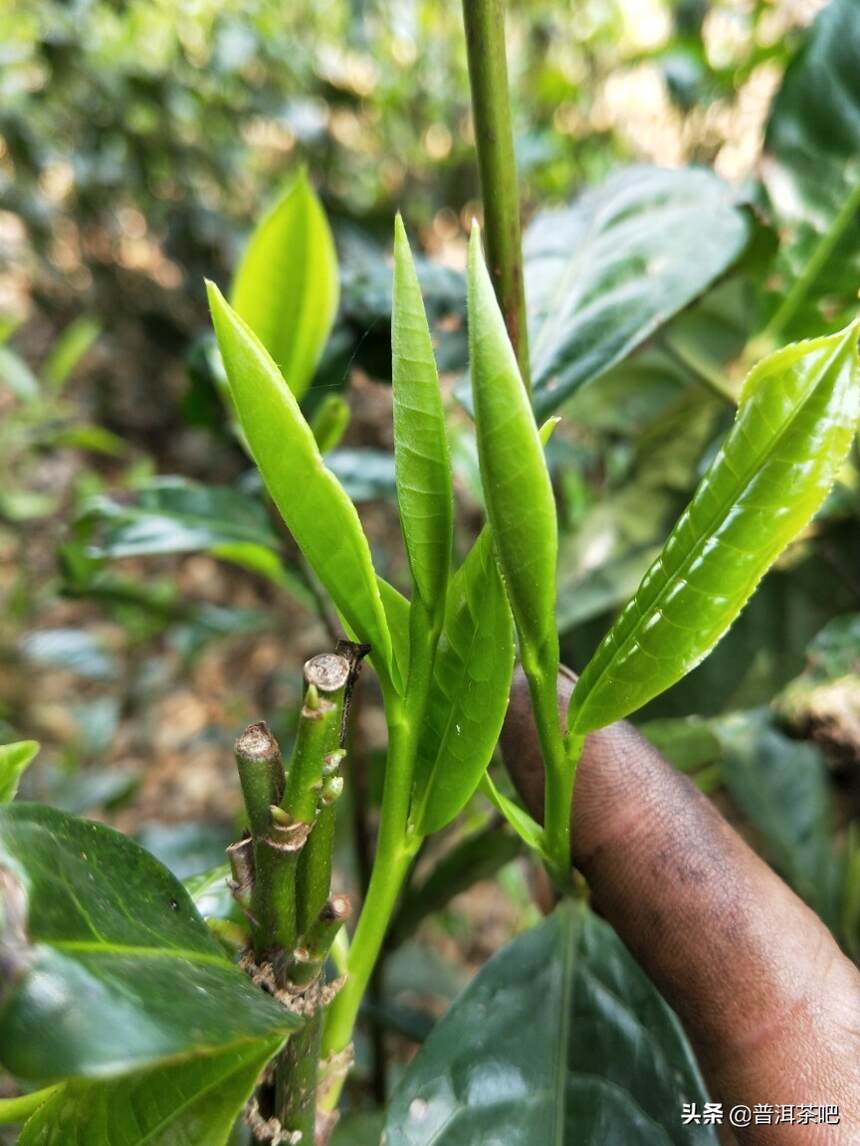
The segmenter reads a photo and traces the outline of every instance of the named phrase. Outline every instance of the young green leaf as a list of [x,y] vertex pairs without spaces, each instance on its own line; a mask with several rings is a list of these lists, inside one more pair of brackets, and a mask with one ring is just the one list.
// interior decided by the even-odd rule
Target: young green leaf
[[493,754],[507,707],[514,660],[511,614],[493,551],[491,532],[485,528],[451,583],[446,606],[444,625],[434,664],[433,679],[417,753],[414,824],[417,832],[425,836],[442,828],[460,812],[474,792]]
[[521,642],[523,659],[541,664],[548,678],[554,679],[559,647],[554,621],[557,532],[555,505],[541,440],[480,247],[480,232],[474,225],[469,246],[469,324],[470,358],[480,465],[487,511],[502,572]]
[[234,309],[259,338],[279,368],[296,398],[300,399],[308,387],[332,327],[339,299],[338,268],[333,238],[321,205],[303,169],[254,230],[236,273],[230,294]]
[[354,506],[324,463],[312,433],[296,401],[261,342],[224,299],[214,284],[207,284],[212,317],[234,400],[249,446],[271,496],[297,542],[357,639],[370,644],[378,671],[392,673],[396,682],[400,678],[392,657],[391,640],[367,541]]
[[19,1078],[49,1082],[74,1077],[105,1078],[145,1069],[162,1062],[283,1040],[301,1022],[264,994],[227,958],[194,908],[187,891],[173,875],[139,845],[104,825],[80,820],[39,804],[15,803],[0,808],[0,912],[4,974],[0,989],[0,1062]]
[[393,409],[397,495],[403,534],[416,595],[433,612],[443,608],[452,552],[453,516],[451,473],[443,404],[431,339],[420,288],[402,219],[398,214],[395,225],[392,348]]
[[568,728],[580,735],[624,717],[675,683],[702,660],[731,624],[770,565],[790,541],[803,529],[825,498],[851,445],[858,414],[857,323],[838,334],[790,346],[761,361],[747,377],[733,428],[695,494],[639,588],[597,650],[577,684],[569,709]]
[[39,744],[31,739],[0,746],[0,804],[10,803],[16,795],[21,776],[35,757],[39,750]]
[[24,1122],[44,1103],[53,1095],[62,1089],[64,1084],[60,1083],[12,1098],[0,1099],[0,1125],[19,1124]]

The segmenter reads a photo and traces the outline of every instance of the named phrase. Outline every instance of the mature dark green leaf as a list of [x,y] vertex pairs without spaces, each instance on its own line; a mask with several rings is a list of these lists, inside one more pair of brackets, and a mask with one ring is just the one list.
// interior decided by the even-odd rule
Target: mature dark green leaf
[[444,909],[452,899],[478,882],[491,877],[522,852],[521,843],[515,834],[491,825],[460,840],[441,856],[426,876],[417,883],[412,882],[396,916],[390,932],[396,945],[412,935],[423,919]]
[[148,821],[140,826],[135,837],[137,842],[181,880],[186,881],[203,873],[209,873],[224,862],[225,850],[235,838],[235,825],[228,822],[215,822],[211,819],[197,821],[187,820],[182,822]]
[[282,1039],[271,1038],[107,1082],[74,1081],[54,1093],[28,1121],[19,1139],[19,1146],[69,1146],[70,1142],[95,1146],[194,1146],[225,1146],[234,1124],[267,1061],[277,1052]]
[[515,940],[484,967],[435,1028],[404,1075],[392,1102],[386,1129],[387,1146],[471,1146],[478,1142],[504,1142],[505,1146],[557,1143],[561,1146],[607,1146],[608,1142],[653,1146],[717,1143],[712,1126],[683,1126],[679,1115],[683,1102],[702,1102],[707,1098],[696,1064],[678,1021],[612,931],[583,906],[566,903],[538,927]]
[[721,742],[708,721],[696,716],[682,718],[666,718],[652,720],[639,726],[641,732],[675,767],[685,772],[691,772],[716,762],[721,756]]
[[571,208],[539,215],[526,233],[524,245],[535,409],[543,417],[585,383],[601,376],[707,289],[739,259],[751,238],[751,225],[730,187],[708,171],[695,169],[676,170],[636,167],[620,172],[584,194]]
[[294,395],[300,399],[308,387],[334,321],[339,295],[337,262],[333,239],[323,210],[303,169],[254,231],[235,276],[230,295],[235,310],[259,338],[279,368]]
[[13,350],[7,346],[0,344],[0,380],[20,400],[28,403],[33,402],[40,396],[39,382],[23,358]]
[[569,714],[569,726],[580,734],[624,717],[670,686],[703,659],[733,621],[772,562],[805,525],[824,500],[847,453],[855,431],[858,403],[857,326],[835,335],[789,347],[765,359],[748,375],[734,426],[694,496],[638,590],[592,658],[576,686]]
[[792,337],[821,333],[842,325],[855,310],[860,268],[860,158],[860,28],[856,0],[833,0],[819,14],[803,46],[786,71],[781,88],[774,101],[766,131],[763,176],[784,238],[779,264],[785,278],[776,322]]
[[35,663],[49,667],[63,670],[96,680],[114,679],[116,674],[116,661],[110,650],[99,637],[82,629],[65,627],[38,630],[29,634],[22,639],[21,646],[26,656]]
[[495,546],[520,639],[523,659],[542,669],[548,679],[555,680],[558,658],[558,641],[554,618],[557,539],[555,503],[541,440],[481,250],[479,229],[474,225],[469,248],[469,321],[470,359],[478,446],[484,495]]
[[326,457],[326,465],[338,480],[352,501],[356,503],[394,498],[396,487],[394,454],[389,451],[367,448],[344,448],[333,449]]
[[229,487],[209,486],[180,477],[157,477],[135,490],[131,497],[117,498],[101,494],[89,498],[82,506],[81,523],[99,527],[99,535],[90,543],[89,552],[96,558],[119,558],[217,550],[219,546],[242,544],[277,550],[279,542],[260,499]]
[[507,708],[514,658],[514,645],[510,610],[494,554],[491,534],[485,528],[450,584],[443,630],[434,664],[433,680],[418,746],[413,816],[416,830],[423,836],[439,830],[459,813],[473,794],[491,758]]
[[442,610],[450,568],[453,539],[453,509],[451,471],[444,411],[432,343],[419,285],[403,223],[398,214],[395,226],[393,311],[392,316],[392,365],[394,434],[398,501],[402,531],[417,598],[434,614]]
[[0,745],[0,804],[10,803],[16,795],[21,777],[38,752],[40,746],[36,741],[29,740]]
[[710,724],[722,746],[721,775],[734,801],[760,834],[766,855],[799,895],[815,908],[829,926],[838,930],[841,868],[832,844],[834,808],[825,766],[820,752],[813,744],[791,739],[775,727],[767,709],[731,714]]
[[851,755],[860,750],[860,613],[834,617],[815,637],[807,649],[805,670],[786,687],[776,701],[777,712],[794,728],[802,732],[813,729],[817,739],[829,744],[838,752]]
[[187,877],[182,882],[191,896],[196,909],[203,919],[213,918],[222,919],[241,919],[241,910],[228,886],[231,875],[229,865],[225,863],[200,874]]
[[312,433],[270,356],[248,326],[234,313],[213,284],[208,285],[214,325],[239,416],[253,455],[271,495],[303,552],[346,621],[359,638],[372,646],[375,665],[381,673],[396,674],[390,637],[369,550],[355,507],[324,463]]
[[12,804],[0,809],[0,890],[3,894],[0,945],[4,975],[0,1014],[0,1058],[7,1069],[21,1078],[43,1080],[73,1077],[105,1078],[139,1071],[156,1063],[243,1046],[248,1051],[286,1036],[298,1021],[262,993],[225,957],[194,908],[187,891],[165,868],[135,843],[104,825],[82,821],[40,805]]
[[330,1146],[379,1146],[384,1125],[385,1117],[383,1112],[379,1111],[359,1112],[348,1114],[338,1123]]

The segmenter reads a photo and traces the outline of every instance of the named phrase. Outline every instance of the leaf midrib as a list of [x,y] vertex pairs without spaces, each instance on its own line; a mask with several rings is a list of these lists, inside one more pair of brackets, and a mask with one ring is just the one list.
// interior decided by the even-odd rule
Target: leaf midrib
[[130,944],[104,943],[84,940],[42,940],[39,944],[64,953],[94,954],[104,956],[126,956],[144,959],[174,959],[211,965],[223,968],[229,968],[233,965],[223,956],[217,953],[210,953],[182,948],[166,948],[137,946]]
[[[653,614],[663,599],[670,585],[687,569],[707,538],[711,537],[717,525],[724,521],[733,506],[746,491],[768,463],[777,447],[803,412],[823,381],[828,376],[836,358],[841,353],[844,343],[844,338],[836,346],[825,366],[818,382],[811,386],[806,396],[795,408],[758,458],[755,469],[746,473],[739,491],[730,498],[725,499],[705,530],[701,531],[695,543],[671,575],[667,577],[645,613],[641,612],[636,622],[601,668],[585,698],[585,703],[594,695],[605,677],[609,667],[631,643],[641,630],[645,616]],[[579,715],[583,708],[574,708],[575,715]],[[633,599],[638,597],[638,589]],[[574,689],[574,705],[576,692]]]

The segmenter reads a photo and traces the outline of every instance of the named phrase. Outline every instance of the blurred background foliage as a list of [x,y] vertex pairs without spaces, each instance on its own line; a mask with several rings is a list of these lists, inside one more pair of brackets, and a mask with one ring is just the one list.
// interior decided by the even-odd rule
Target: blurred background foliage
[[[450,405],[461,543],[480,523],[480,491],[470,419],[455,395],[465,364],[464,234],[480,207],[460,9],[423,0],[242,0],[0,0],[0,731],[44,742],[25,794],[76,812],[103,815],[140,838],[184,877],[218,864],[238,808],[229,745],[242,725],[264,715],[287,743],[304,658],[332,644],[332,620],[316,585],[267,505],[224,408],[204,304],[203,275],[227,284],[254,221],[303,164],[335,227],[342,285],[339,318],[304,406],[311,418],[332,420],[329,463],[359,505],[380,571],[402,585],[405,568],[393,495],[389,390],[390,232],[399,207],[423,254],[419,265]],[[559,621],[566,658],[581,664],[648,566],[731,420],[734,397],[753,350],[771,336],[802,337],[834,328],[854,304],[860,264],[857,4],[815,0],[511,0],[508,19],[510,72],[524,216],[565,204],[630,164],[711,167],[749,229],[741,251],[679,310],[665,315],[560,408],[565,420],[548,448],[563,526]],[[860,660],[860,511],[856,454],[815,524],[783,559],[712,658],[642,715],[644,731],[705,788],[817,910],[856,957],[860,948]],[[405,1054],[476,966],[537,913],[518,849],[477,799],[461,823],[433,845],[371,1004],[377,1066],[364,1045],[361,1062],[379,1097],[381,1031]],[[352,815],[343,819],[343,883],[355,886],[365,875],[385,730],[369,682],[360,700],[351,771]],[[578,205],[554,253],[571,258],[608,194],[602,187]],[[839,243],[790,314],[783,307],[842,211]]]

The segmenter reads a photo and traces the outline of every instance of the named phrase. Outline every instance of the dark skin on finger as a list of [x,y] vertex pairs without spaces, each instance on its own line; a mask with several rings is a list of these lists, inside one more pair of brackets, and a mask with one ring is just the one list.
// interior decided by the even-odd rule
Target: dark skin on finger
[[[579,767],[572,817],[573,860],[587,880],[593,905],[612,925],[681,1018],[695,1049],[713,1097],[727,1111],[732,1105],[838,1105],[840,1125],[752,1125],[734,1130],[737,1142],[759,1146],[856,1146],[860,1139],[860,975],[820,920],[741,838],[691,782],[668,763],[629,723],[621,722],[588,736]],[[542,818],[543,768],[525,677],[518,668],[502,738],[504,761],[525,804],[536,818]],[[559,676],[559,710],[565,712],[576,678],[565,668]]]

